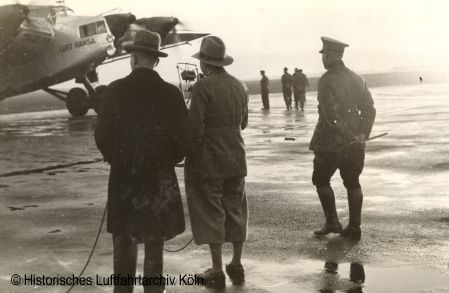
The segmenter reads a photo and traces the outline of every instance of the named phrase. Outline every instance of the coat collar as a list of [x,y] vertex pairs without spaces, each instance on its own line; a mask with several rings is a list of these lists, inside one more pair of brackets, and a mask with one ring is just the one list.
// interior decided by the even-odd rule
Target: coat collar
[[341,68],[345,67],[345,65],[343,61],[342,60],[338,60],[338,61],[333,62],[330,64],[329,65],[327,69],[330,70],[338,69]]
[[147,68],[143,68],[139,67],[139,68],[134,69],[129,76],[130,78],[139,82],[139,81],[144,83],[152,85],[159,84],[163,82],[162,78],[160,76],[155,70]]

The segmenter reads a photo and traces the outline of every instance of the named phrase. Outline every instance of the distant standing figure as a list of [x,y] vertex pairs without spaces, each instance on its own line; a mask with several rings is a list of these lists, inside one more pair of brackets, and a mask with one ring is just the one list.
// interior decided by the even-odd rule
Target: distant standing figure
[[420,75],[419,79],[420,83],[422,83],[423,79]]
[[[345,66],[342,60],[344,49],[348,45],[333,39],[322,37],[323,47],[321,51],[323,64],[327,71],[320,79],[318,83],[318,108],[319,118],[309,148],[315,153],[312,180],[316,188],[323,209],[326,222],[319,230],[314,231],[315,235],[325,235],[331,233],[339,233],[345,238],[355,241],[359,241],[361,236],[361,213],[363,198],[359,177],[363,170],[365,154],[365,139],[369,138],[372,129],[376,114],[373,100],[364,80]],[[343,230],[338,218],[335,203],[335,196],[330,184],[331,178],[338,168],[347,192],[349,208],[349,225]]]
[[269,98],[269,80],[267,76],[265,75],[265,71],[261,69],[260,73],[262,77],[261,82],[260,80],[261,92],[261,96],[263,105],[263,109],[266,110],[270,109]]
[[293,85],[294,95],[295,105],[295,109],[298,110],[298,102],[302,112],[303,110],[304,112],[304,107],[306,99],[305,95],[306,91],[306,88],[309,87],[309,82],[307,76],[303,73],[302,69],[295,69],[295,73],[293,76]]
[[281,78],[282,88],[283,95],[287,110],[293,109],[292,108],[292,87],[293,81],[292,77],[293,76],[288,73],[288,69],[286,66],[284,69],[284,73]]

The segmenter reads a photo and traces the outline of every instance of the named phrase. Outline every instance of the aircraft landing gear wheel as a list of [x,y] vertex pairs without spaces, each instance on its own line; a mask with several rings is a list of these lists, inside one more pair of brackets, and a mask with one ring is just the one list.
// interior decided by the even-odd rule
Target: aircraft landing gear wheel
[[78,87],[70,90],[67,95],[66,101],[66,105],[67,109],[72,116],[78,117],[83,116],[88,112],[89,108],[89,101],[87,93],[84,89]]
[[92,98],[92,107],[98,115],[101,106],[102,100],[102,94],[106,88],[106,86],[104,85],[100,85],[95,88],[95,94]]

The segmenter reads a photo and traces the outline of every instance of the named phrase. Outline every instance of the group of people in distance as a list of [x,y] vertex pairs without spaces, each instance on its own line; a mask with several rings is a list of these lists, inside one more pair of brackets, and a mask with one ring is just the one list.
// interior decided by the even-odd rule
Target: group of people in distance
[[[309,82],[307,76],[304,74],[302,69],[295,68],[295,72],[292,75],[288,73],[288,69],[286,66],[284,69],[284,73],[281,78],[282,87],[282,91],[285,103],[287,110],[292,110],[292,92],[294,97],[295,105],[295,109],[298,111],[300,107],[302,112],[304,109],[306,98],[305,94],[306,90],[309,86]],[[263,110],[267,110],[270,109],[269,96],[269,80],[266,74],[265,70],[261,70],[260,73],[262,77],[261,81],[260,81]]]
[[[144,244],[145,253],[143,277],[156,279],[163,274],[163,243],[185,231],[185,216],[175,166],[185,158],[184,179],[192,233],[196,244],[208,244],[213,265],[203,273],[195,275],[208,287],[222,290],[226,285],[226,272],[233,285],[239,286],[245,283],[245,271],[241,261],[243,245],[247,239],[248,221],[248,205],[245,183],[247,172],[246,152],[242,134],[248,123],[248,106],[249,94],[245,85],[226,71],[224,67],[233,63],[233,58],[226,54],[226,46],[218,36],[208,36],[202,40],[200,51],[191,57],[198,59],[204,78],[198,80],[193,87],[189,111],[179,89],[163,80],[155,69],[161,57],[168,57],[160,48],[161,40],[159,34],[144,30],[137,30],[133,40],[123,43],[123,48],[131,54],[131,74],[111,83],[104,91],[95,132],[96,143],[104,158],[111,165],[108,188],[107,231],[112,234],[114,275],[131,279],[135,278],[137,261],[137,244]],[[323,47],[321,51],[323,64],[327,71],[318,83],[319,118],[309,148],[315,155],[312,179],[324,212],[325,224],[313,233],[318,236],[336,233],[356,243],[361,237],[361,212],[363,197],[359,177],[363,170],[365,139],[369,138],[376,114],[373,100],[363,79],[346,67],[342,60],[345,43],[322,37]],[[349,207],[349,224],[343,229],[337,215],[334,193],[329,181],[338,168],[347,191]],[[298,69],[293,78],[285,67],[283,79],[286,108],[291,109],[291,88],[295,93],[295,105],[302,108],[307,79]],[[231,261],[223,268],[222,247],[225,242],[232,243],[233,251]],[[165,293],[165,284],[161,283],[144,284],[144,293]],[[122,283],[114,285],[114,293],[132,293],[134,283]],[[296,76],[302,85],[295,87]]]

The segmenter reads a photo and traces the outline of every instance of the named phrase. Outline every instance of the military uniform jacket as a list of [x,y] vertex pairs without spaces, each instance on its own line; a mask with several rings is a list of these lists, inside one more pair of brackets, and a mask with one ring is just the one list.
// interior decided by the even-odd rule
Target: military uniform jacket
[[363,134],[368,138],[371,132],[375,118],[376,112],[371,94],[367,88],[366,84],[362,78],[347,68],[342,61],[337,61],[329,66],[328,70],[320,79],[318,83],[318,106],[319,118],[309,148],[316,152],[337,152],[344,145],[355,140],[357,135]]
[[284,73],[281,78],[282,87],[285,89],[286,88],[291,88],[293,83],[293,76],[288,73]]
[[246,127],[248,119],[248,93],[245,85],[222,69],[209,73],[206,78],[197,82],[193,88],[189,114],[191,122],[191,150],[186,159],[186,169],[203,178],[212,179],[224,179],[244,177],[247,173],[245,149],[241,131]]
[[264,90],[268,90],[269,88],[269,80],[267,76],[263,76],[260,82],[261,89]]
[[103,101],[99,115],[95,135],[97,145],[107,162],[111,163],[108,191],[108,214],[107,231],[116,234],[126,234],[138,237],[154,237],[169,239],[183,232],[185,228],[183,208],[176,175],[174,170],[175,164],[184,158],[186,151],[185,147],[187,135],[188,114],[182,95],[176,87],[163,81],[155,70],[137,68],[128,76],[112,83],[107,87],[102,97]]

